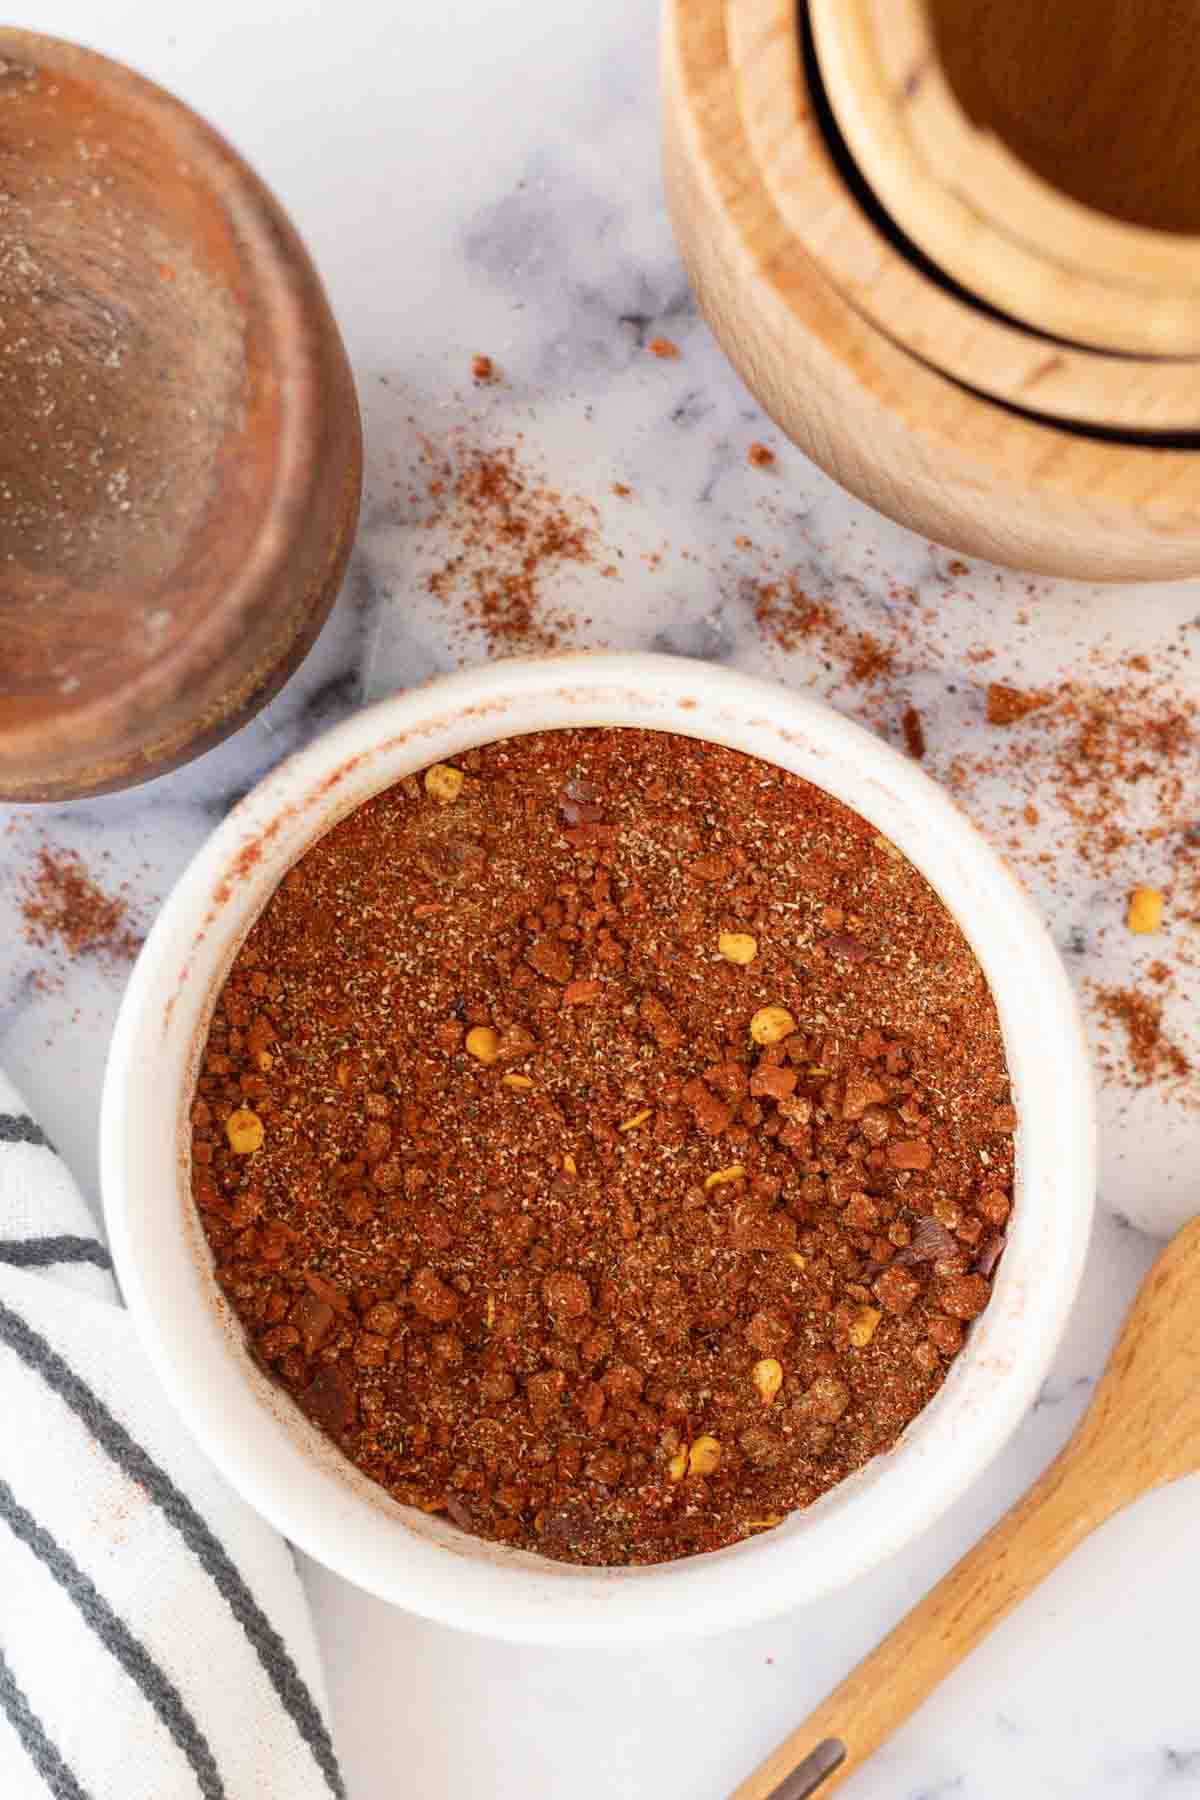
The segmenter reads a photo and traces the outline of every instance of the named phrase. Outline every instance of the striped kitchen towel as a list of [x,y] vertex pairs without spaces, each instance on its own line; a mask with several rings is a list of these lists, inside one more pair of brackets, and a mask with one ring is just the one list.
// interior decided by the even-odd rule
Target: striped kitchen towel
[[288,1546],[229,1490],[173,1416],[120,1305],[109,1259],[64,1163],[0,1074],[0,1796],[7,1800],[192,1800],[325,1800],[345,1793],[325,1718],[325,1699],[311,1620]]

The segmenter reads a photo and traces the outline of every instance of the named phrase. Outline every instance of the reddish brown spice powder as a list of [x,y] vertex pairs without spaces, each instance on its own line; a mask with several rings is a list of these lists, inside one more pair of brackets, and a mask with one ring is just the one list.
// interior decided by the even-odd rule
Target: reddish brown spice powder
[[[1182,1049],[1167,1036],[1162,1024],[1163,1002],[1160,997],[1132,987],[1115,987],[1092,984],[1092,994],[1100,1016],[1108,1024],[1119,1028],[1124,1036],[1127,1056],[1133,1072],[1135,1086],[1145,1086],[1161,1078],[1184,1079],[1190,1074],[1192,1065]],[[1162,964],[1154,964],[1148,973],[1159,984],[1168,973]]]
[[753,580],[748,584],[755,617],[760,628],[781,651],[790,652],[803,643],[818,639],[828,648],[842,648],[842,643],[837,616],[832,606],[811,596],[795,575],[784,575],[770,579]]
[[1043,693],[1019,689],[1004,683],[990,683],[986,695],[986,715],[989,723],[1002,726],[1015,723],[1048,704],[1049,696]]
[[795,777],[727,750],[657,733],[561,731],[491,745],[394,787],[336,826],[286,879],[244,943],[216,1009],[193,1108],[193,1188],[224,1289],[260,1360],[359,1466],[403,1502],[446,1514],[465,1530],[583,1563],[652,1562],[715,1548],[770,1527],[888,1447],[932,1395],[988,1296],[1010,1206],[1015,1116],[992,998],[962,933],[920,875],[858,816]]
[[751,582],[750,595],[757,622],[780,649],[791,652],[806,644],[816,645],[825,656],[835,660],[845,679],[857,688],[871,688],[889,681],[897,674],[900,665],[896,649],[881,642],[876,635],[846,625],[833,602],[812,597],[794,574]]
[[113,962],[132,962],[141,947],[142,938],[131,922],[129,902],[123,897],[106,894],[99,886],[75,850],[52,850],[44,845],[37,850],[33,871],[25,880],[19,904],[27,942],[43,948],[58,948],[72,958],[91,954]]
[[457,602],[467,627],[484,633],[492,650],[545,650],[557,647],[561,631],[571,623],[569,614],[556,610],[548,590],[566,567],[594,562],[596,509],[588,503],[566,497],[522,463],[517,445],[481,448],[462,437],[454,437],[442,453],[426,448],[427,491],[433,506],[426,522],[446,532],[451,553],[429,579],[430,590],[445,603]]

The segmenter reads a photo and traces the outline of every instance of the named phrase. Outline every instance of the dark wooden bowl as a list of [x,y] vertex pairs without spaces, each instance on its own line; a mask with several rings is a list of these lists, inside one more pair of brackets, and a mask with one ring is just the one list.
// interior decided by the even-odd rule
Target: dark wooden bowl
[[54,39],[0,27],[0,798],[42,800],[106,791],[164,772],[232,732],[275,692],[311,645],[336,595],[352,542],[361,489],[361,425],[348,361],[319,279],[294,229],[270,193],[227,143],[176,99],[111,60]]

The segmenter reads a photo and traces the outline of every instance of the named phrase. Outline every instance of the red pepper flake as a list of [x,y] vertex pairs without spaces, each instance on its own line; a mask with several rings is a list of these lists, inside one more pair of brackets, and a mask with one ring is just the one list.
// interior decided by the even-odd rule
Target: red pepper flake
[[664,360],[678,359],[681,354],[678,346],[670,339],[661,336],[657,336],[650,340],[647,346],[648,351],[657,358]]
[[921,1264],[945,1259],[958,1251],[958,1245],[953,1233],[933,1215],[918,1217],[913,1228],[910,1243],[899,1251],[895,1259],[897,1265]]
[[566,1007],[590,1004],[601,997],[603,985],[599,979],[571,980],[563,990],[562,1003]]
[[826,950],[833,955],[854,963],[864,962],[870,953],[862,941],[849,933],[839,932],[831,935],[821,940]]
[[472,376],[476,383],[481,385],[493,383],[499,379],[499,372],[492,358],[485,354],[475,354],[472,363]]
[[768,446],[756,440],[749,447],[747,454],[747,459],[751,466],[758,468],[768,468],[774,466],[776,459],[775,454]]
[[901,724],[907,750],[915,760],[922,760],[926,754],[927,744],[921,715],[915,706],[909,705],[902,714]]

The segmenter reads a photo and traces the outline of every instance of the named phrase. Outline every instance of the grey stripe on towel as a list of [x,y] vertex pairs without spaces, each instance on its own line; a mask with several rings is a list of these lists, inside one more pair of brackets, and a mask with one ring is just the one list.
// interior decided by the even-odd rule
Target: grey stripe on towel
[[41,1775],[54,1800],[89,1800],[89,1795],[79,1782],[48,1735],[41,1721],[33,1711],[24,1693],[17,1682],[0,1647],[0,1709],[8,1719],[37,1772]]
[[69,1555],[17,1500],[8,1484],[0,1478],[0,1516],[20,1541],[24,1542],[76,1606],[83,1619],[137,1685],[190,1764],[205,1800],[225,1800],[225,1789],[207,1741],[174,1683]]
[[98,1239],[70,1234],[61,1234],[27,1239],[0,1240],[0,1263],[21,1268],[47,1267],[63,1263],[88,1263],[105,1270],[111,1270],[112,1264],[108,1251]]
[[0,1301],[0,1343],[5,1343],[30,1367],[36,1370],[90,1431],[112,1460],[138,1484],[180,1533],[229,1606],[258,1657],[276,1693],[317,1762],[332,1794],[345,1800],[344,1783],[326,1726],[282,1638],[258,1605],[241,1574],[201,1515],[170,1477],[135,1440],[98,1397],[40,1334],[15,1312]]
[[40,1126],[28,1115],[0,1113],[0,1143],[24,1143],[53,1149],[53,1146]]

